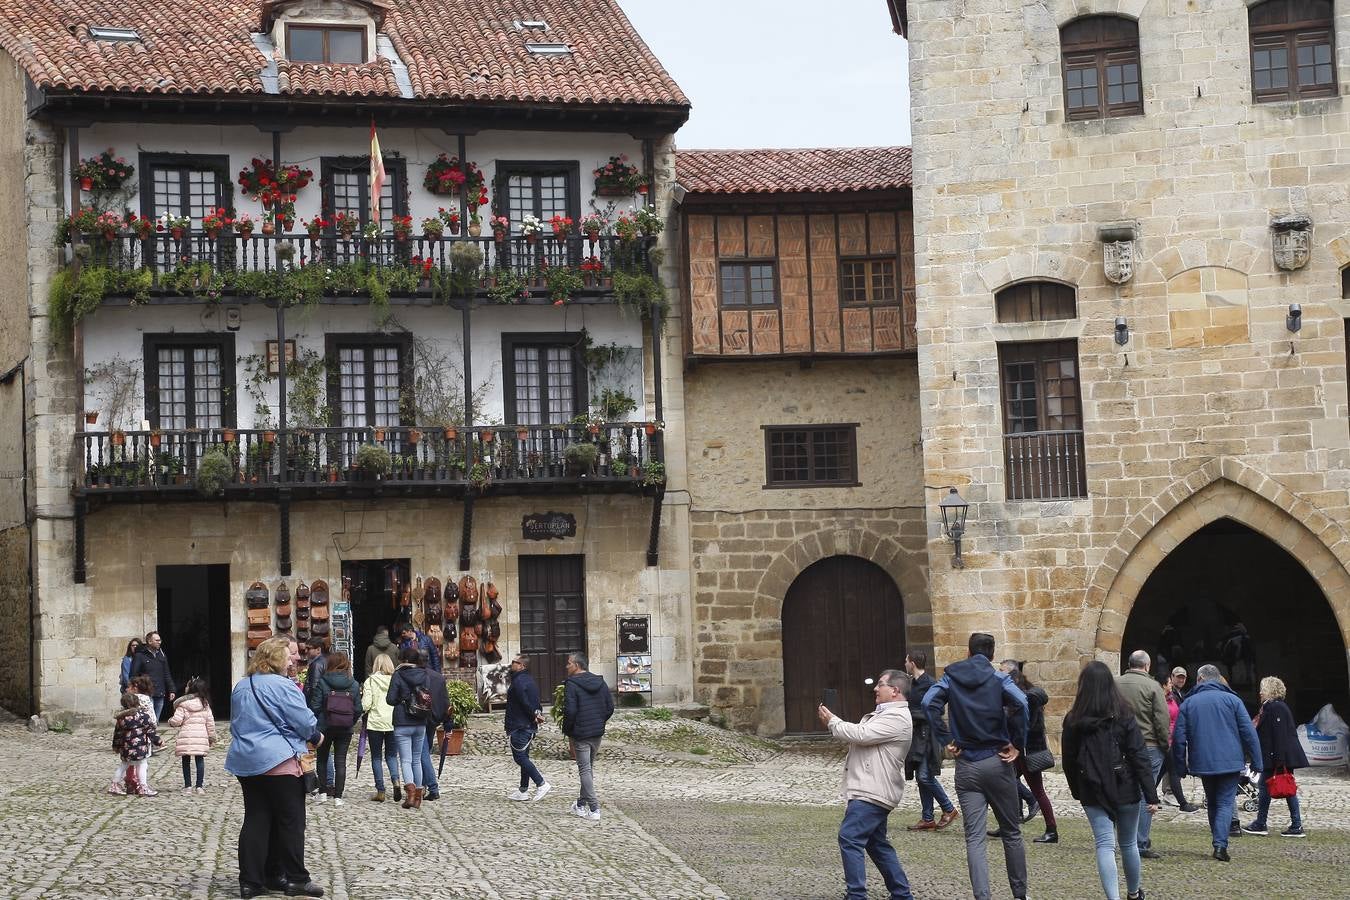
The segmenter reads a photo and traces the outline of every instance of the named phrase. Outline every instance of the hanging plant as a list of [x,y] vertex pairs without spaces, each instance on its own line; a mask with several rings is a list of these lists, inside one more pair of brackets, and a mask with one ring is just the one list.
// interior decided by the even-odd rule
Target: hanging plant
[[646,180],[636,167],[628,163],[628,158],[625,154],[610,157],[606,163],[596,168],[593,172],[595,180],[595,194],[602,196],[629,196],[646,187]]
[[476,164],[470,161],[462,163],[458,157],[449,157],[446,153],[442,153],[428,166],[424,179],[424,186],[430,193],[443,196],[458,194],[463,185],[472,205],[485,191],[485,179],[481,170]]
[[234,467],[224,448],[214,448],[205,452],[198,462],[195,477],[195,485],[198,492],[206,497],[216,497],[223,493],[224,487],[232,480]]
[[88,191],[110,192],[121,188],[124,183],[134,174],[135,168],[123,158],[115,155],[112,148],[108,148],[97,156],[81,160],[75,171],[75,175],[80,181],[81,190]]
[[245,195],[255,199],[276,217],[287,222],[293,222],[295,215],[295,204],[298,193],[314,179],[312,170],[293,164],[277,166],[271,159],[252,158],[250,166],[240,170],[238,184]]

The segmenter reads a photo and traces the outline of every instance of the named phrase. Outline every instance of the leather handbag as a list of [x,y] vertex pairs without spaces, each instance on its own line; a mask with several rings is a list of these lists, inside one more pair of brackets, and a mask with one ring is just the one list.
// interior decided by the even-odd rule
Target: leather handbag
[[1053,754],[1049,749],[1030,752],[1026,755],[1026,766],[1029,773],[1038,773],[1052,768],[1055,764],[1055,758]]
[[1278,767],[1272,775],[1266,777],[1266,786],[1272,799],[1286,799],[1297,795],[1297,785],[1294,775],[1287,767]]
[[479,644],[479,637],[476,631],[470,628],[467,628],[460,632],[459,643],[461,653],[477,651]]
[[265,586],[260,582],[254,582],[246,592],[245,597],[247,606],[251,609],[265,608],[270,605],[270,601],[268,592]]
[[270,610],[263,608],[261,609],[249,609],[247,612],[247,621],[249,626],[267,626],[271,624],[272,614]]

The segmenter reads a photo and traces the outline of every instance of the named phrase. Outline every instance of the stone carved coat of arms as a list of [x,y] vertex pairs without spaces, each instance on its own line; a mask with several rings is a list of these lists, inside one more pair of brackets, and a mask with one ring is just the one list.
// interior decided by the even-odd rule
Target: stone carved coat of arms
[[1275,230],[1272,237],[1274,259],[1278,268],[1285,271],[1295,271],[1304,267],[1310,259],[1310,231],[1306,229]]
[[1108,281],[1115,284],[1123,284],[1129,281],[1133,274],[1134,241],[1111,241],[1103,243],[1103,258],[1104,274]]

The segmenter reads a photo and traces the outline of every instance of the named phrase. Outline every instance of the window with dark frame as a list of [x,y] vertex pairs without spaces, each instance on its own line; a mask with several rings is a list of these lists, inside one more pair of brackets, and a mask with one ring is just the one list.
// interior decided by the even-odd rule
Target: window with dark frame
[[235,378],[234,337],[227,334],[201,334],[197,335],[146,335],[144,341],[146,416],[152,428],[171,431],[191,429],[213,429],[235,425],[234,388]]
[[411,336],[369,335],[328,335],[328,351],[332,366],[329,376],[329,403],[333,413],[332,420],[338,427],[349,428],[399,426],[403,421],[401,400],[405,389],[410,387]]
[[777,291],[776,264],[771,261],[721,262],[720,266],[721,306],[726,307],[762,307],[773,306],[778,303]]
[[367,62],[366,27],[287,24],[286,29],[286,57],[292,62],[334,64],[361,64]]
[[[140,171],[141,215],[152,220],[164,215],[190,218],[195,228],[204,216],[220,208],[229,209],[232,205],[232,183],[228,174],[229,161],[227,156],[202,156],[183,154],[140,154]],[[156,267],[172,267],[179,262],[178,255],[186,255],[192,258],[211,257],[208,246],[185,242],[178,249],[181,253],[173,253],[162,240],[156,240],[154,254]],[[215,248],[215,257],[232,257],[234,244],[228,241],[220,241]],[[229,263],[229,258],[217,260],[222,264]]]
[[1269,0],[1249,8],[1249,28],[1253,98],[1257,102],[1277,102],[1336,95],[1333,5],[1329,0]]
[[998,352],[1003,411],[1007,498],[1011,500],[1086,497],[1083,433],[1076,341],[999,344]]
[[532,425],[567,424],[578,414],[586,411],[587,377],[578,349],[582,337],[567,335],[529,336],[524,335],[507,335],[503,337],[506,372],[506,412],[509,424]]
[[579,165],[571,161],[549,162],[497,162],[497,184],[498,213],[506,216],[511,224],[511,234],[521,234],[520,225],[525,215],[531,215],[546,224],[555,214],[579,220]]
[[[321,162],[323,204],[329,218],[340,211],[355,215],[362,224],[371,222],[369,167],[369,157],[324,157]],[[389,231],[392,216],[407,215],[406,163],[401,157],[385,157],[386,179],[381,189],[380,202],[381,225]]]
[[1066,118],[1071,121],[1138,115],[1143,113],[1138,27],[1137,22],[1123,17],[1102,15],[1077,19],[1060,28],[1060,35]]
[[846,304],[862,304],[881,305],[897,303],[899,299],[896,274],[897,270],[895,257],[877,257],[861,259],[841,259],[839,263],[839,279],[842,302]]
[[1076,294],[1072,287],[1054,282],[1034,281],[1010,285],[995,294],[996,320],[1001,323],[1031,322],[1076,318]]
[[858,483],[856,451],[856,424],[834,424],[818,426],[765,426],[766,466],[766,487],[854,486]]

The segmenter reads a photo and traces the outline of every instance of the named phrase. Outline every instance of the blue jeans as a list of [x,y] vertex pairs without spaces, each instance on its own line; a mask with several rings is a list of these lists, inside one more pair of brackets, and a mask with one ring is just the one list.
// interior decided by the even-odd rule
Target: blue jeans
[[1089,805],[1083,807],[1092,828],[1096,852],[1098,872],[1107,900],[1120,900],[1115,851],[1118,843],[1125,871],[1127,892],[1131,894],[1137,893],[1141,886],[1141,866],[1137,839],[1139,805],[1133,803],[1116,809],[1116,817],[1114,823],[1104,807]]
[[425,740],[425,726],[421,724],[395,726],[394,737],[401,765],[402,780],[404,784],[418,785],[422,784],[422,758]]
[[865,851],[879,870],[892,900],[909,900],[912,896],[905,873],[887,836],[889,810],[866,801],[854,799],[848,801],[845,815],[838,834],[848,900],[867,900]]
[[513,760],[521,768],[519,792],[523,793],[527,791],[531,782],[541,786],[544,782],[544,778],[529,756],[530,745],[536,733],[535,729],[523,728],[508,733],[508,738]]
[[419,786],[426,788],[429,793],[439,793],[439,786],[432,760],[432,748],[435,743],[436,725],[427,725],[421,756],[422,774],[423,781],[419,783]]
[[[1262,828],[1266,827],[1269,808],[1272,800],[1267,783],[1267,774],[1262,774],[1259,780],[1258,801],[1258,812],[1253,824]],[[1290,814],[1291,826],[1296,829],[1301,828],[1301,816],[1300,807],[1297,795],[1286,798]]]
[[921,818],[926,821],[934,821],[934,804],[935,800],[944,813],[953,810],[954,806],[935,775],[931,774],[928,758],[926,756],[920,760],[916,775],[916,782],[921,803]]
[[165,703],[165,697],[161,695],[152,698],[152,704],[154,711],[156,722],[160,721],[162,717],[162,710]]
[[[1141,794],[1138,806],[1138,820],[1137,843],[1139,850],[1151,847],[1151,827],[1154,815],[1147,810],[1147,802],[1141,787]],[[1156,747],[1148,746],[1146,750],[1150,760],[1151,776],[1156,786],[1163,766],[1163,752]]]
[[376,792],[385,793],[384,766],[387,765],[391,781],[398,782],[399,767],[393,732],[367,731],[370,752]]
[[1208,818],[1214,847],[1226,849],[1228,845],[1229,829],[1235,813],[1235,793],[1238,785],[1239,773],[1230,773],[1217,775],[1201,775],[1200,777],[1206,800]]

